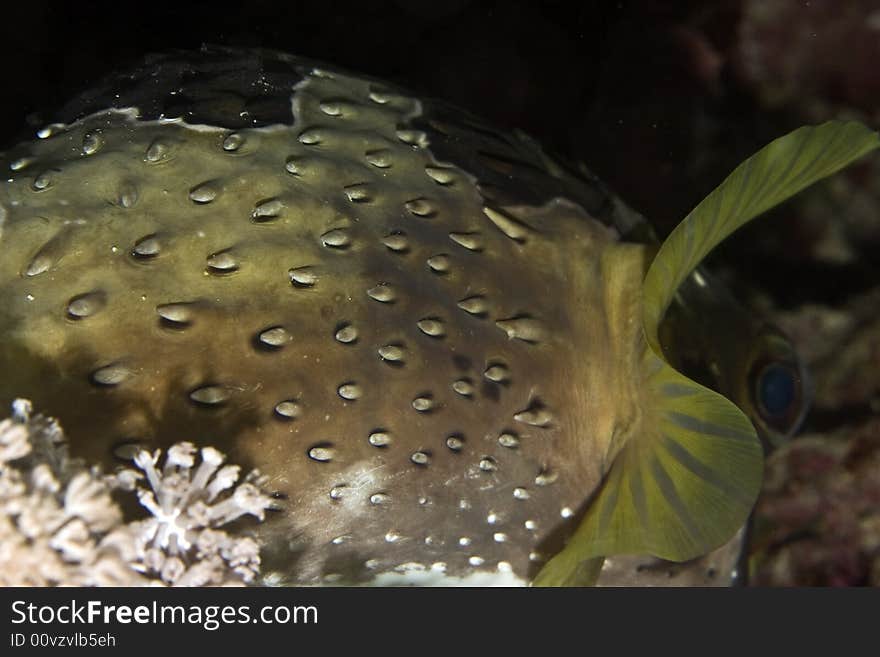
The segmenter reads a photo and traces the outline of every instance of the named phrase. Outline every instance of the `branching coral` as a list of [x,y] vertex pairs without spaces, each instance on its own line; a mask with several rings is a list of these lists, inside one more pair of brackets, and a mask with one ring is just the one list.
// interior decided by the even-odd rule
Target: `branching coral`
[[[223,527],[247,514],[261,519],[274,501],[261,490],[262,479],[254,471],[239,482],[239,466],[223,465],[224,455],[210,446],[199,450],[188,441],[171,446],[163,460],[161,451],[137,453],[134,459],[134,467],[107,476],[68,455],[61,428],[55,421],[32,413],[30,403],[19,399],[13,406],[13,417],[0,423],[0,585],[116,585],[232,585],[253,582],[260,568],[259,544],[251,537],[230,532]],[[113,492],[135,494],[150,516],[126,521]]]

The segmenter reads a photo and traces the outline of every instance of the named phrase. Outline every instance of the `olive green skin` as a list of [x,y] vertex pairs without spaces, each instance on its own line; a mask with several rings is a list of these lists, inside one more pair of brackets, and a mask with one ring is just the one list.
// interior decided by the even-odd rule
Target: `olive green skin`
[[[0,193],[0,331],[0,404],[22,396],[62,422],[74,453],[111,468],[140,447],[155,449],[183,439],[219,447],[234,462],[266,473],[281,509],[260,528],[266,573],[280,583],[369,583],[393,572],[433,568],[460,582],[477,573],[525,583],[563,543],[608,466],[604,429],[616,411],[609,381],[624,375],[615,359],[599,261],[621,238],[647,234],[646,225],[590,176],[568,171],[523,135],[501,133],[459,110],[416,98],[393,86],[277,53],[214,50],[194,56],[172,52],[83,96],[62,111],[63,124],[7,152],[0,163],[10,174]],[[244,70],[232,85],[229,71]]]

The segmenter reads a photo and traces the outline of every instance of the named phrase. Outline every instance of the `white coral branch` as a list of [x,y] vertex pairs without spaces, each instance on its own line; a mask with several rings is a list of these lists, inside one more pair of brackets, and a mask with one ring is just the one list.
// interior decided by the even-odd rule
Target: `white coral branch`
[[[262,491],[259,473],[252,473],[239,483],[240,467],[223,464],[226,456],[210,446],[200,450],[187,441],[169,447],[163,461],[161,451],[140,451],[133,460],[137,469],[128,468],[107,477],[68,456],[60,428],[53,420],[31,415],[31,403],[18,399],[13,406],[13,417],[0,423],[0,585],[133,585],[160,584],[184,586],[251,583],[260,571],[259,544],[252,538],[228,532],[221,527],[247,514],[262,520],[273,500]],[[123,513],[110,494],[114,491],[136,495],[150,517],[123,523]]]
[[[253,484],[246,481],[237,485],[240,468],[236,466],[220,467],[226,458],[222,453],[209,446],[198,451],[192,443],[184,442],[170,447],[160,468],[161,451],[149,452],[142,450],[135,455],[134,464],[143,474],[150,488],[136,488],[139,502],[153,516],[139,523],[139,558],[134,567],[142,573],[158,575],[165,583],[176,584],[198,582],[215,584],[220,573],[227,569],[246,582],[252,581],[259,571],[259,552],[254,541],[246,537],[236,537],[218,529],[248,513],[262,520],[266,511],[272,504],[272,499]],[[123,471],[117,474],[120,488],[130,488],[138,479],[134,471]]]

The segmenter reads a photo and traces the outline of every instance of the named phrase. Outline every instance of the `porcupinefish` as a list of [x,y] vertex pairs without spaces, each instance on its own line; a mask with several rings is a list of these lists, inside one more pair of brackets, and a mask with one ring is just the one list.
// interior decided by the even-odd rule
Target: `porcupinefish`
[[877,146],[876,136],[857,124],[836,122],[797,131],[769,145],[735,171],[657,248],[647,224],[586,171],[555,160],[524,134],[499,131],[469,114],[384,82],[281,53],[210,48],[156,56],[71,101],[33,141],[14,146],[0,160],[9,177],[0,191],[0,404],[22,395],[63,423],[74,453],[103,464],[183,439],[216,446],[243,465],[260,468],[281,498],[281,511],[259,528],[270,581],[289,584],[425,582],[575,584],[593,582],[604,557],[641,553],[681,562],[727,542],[743,524],[758,493],[763,451],[750,417],[765,437],[789,434],[803,410],[803,373],[788,342],[734,305],[696,266],[710,249],[740,224]]

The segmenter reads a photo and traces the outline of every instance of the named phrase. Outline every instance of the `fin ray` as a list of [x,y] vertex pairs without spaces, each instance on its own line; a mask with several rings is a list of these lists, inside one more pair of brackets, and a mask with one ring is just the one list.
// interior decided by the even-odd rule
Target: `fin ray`
[[[662,316],[680,284],[709,252],[731,233],[752,219],[822,178],[829,176],[880,145],[877,134],[857,122],[830,121],[819,126],[804,127],[775,140],[741,164],[683,220],[662,245],[645,279],[645,327],[649,342],[656,352],[661,352],[656,332]],[[688,231],[694,231],[696,248],[687,251]],[[736,190],[734,203],[730,202],[730,193]]]

